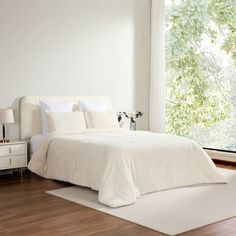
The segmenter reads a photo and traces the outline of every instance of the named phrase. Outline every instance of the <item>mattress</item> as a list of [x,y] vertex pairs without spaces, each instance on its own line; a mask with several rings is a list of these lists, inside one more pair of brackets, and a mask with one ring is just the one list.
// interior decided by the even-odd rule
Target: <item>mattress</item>
[[30,150],[32,156],[36,151],[40,145],[41,145],[45,138],[45,135],[41,134],[35,134],[37,135],[33,135],[30,140]]

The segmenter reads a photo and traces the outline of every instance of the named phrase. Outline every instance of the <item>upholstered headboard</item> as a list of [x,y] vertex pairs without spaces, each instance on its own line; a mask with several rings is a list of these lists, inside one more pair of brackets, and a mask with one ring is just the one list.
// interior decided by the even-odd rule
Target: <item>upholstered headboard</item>
[[32,137],[33,135],[37,134],[42,133],[41,128],[41,112],[39,104],[39,100],[41,99],[49,101],[73,101],[74,103],[74,110],[78,110],[78,101],[103,101],[107,103],[110,110],[112,108],[112,104],[110,98],[106,96],[26,96],[21,98],[20,103],[20,135],[21,139],[28,139]]

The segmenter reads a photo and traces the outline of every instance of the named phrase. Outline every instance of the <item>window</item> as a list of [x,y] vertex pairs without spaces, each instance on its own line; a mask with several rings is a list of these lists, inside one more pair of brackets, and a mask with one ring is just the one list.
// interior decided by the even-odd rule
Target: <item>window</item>
[[167,132],[192,138],[199,142],[203,147],[231,151],[236,151],[236,5],[235,0],[166,0],[166,73],[167,103],[166,107],[167,115]]

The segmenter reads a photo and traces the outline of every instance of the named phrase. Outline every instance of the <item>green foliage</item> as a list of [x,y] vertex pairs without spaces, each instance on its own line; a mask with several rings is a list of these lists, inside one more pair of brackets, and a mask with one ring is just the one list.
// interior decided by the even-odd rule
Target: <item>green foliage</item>
[[[167,122],[168,132],[189,137],[193,136],[192,130],[195,125],[204,128],[210,128],[218,122],[229,118],[230,111],[232,110],[230,99],[228,98],[227,91],[223,93],[219,92],[219,85],[213,80],[218,78],[218,73],[220,69],[214,60],[211,60],[201,49],[202,38],[206,35],[214,42],[217,38],[216,26],[220,29],[227,33],[222,44],[222,49],[233,57],[236,64],[235,7],[232,0],[184,0],[178,5],[173,3],[167,11],[167,32],[166,36],[167,78],[168,97],[167,108]],[[228,87],[227,81],[220,81],[220,87]]]
[[208,12],[211,17],[221,29],[225,31],[225,36],[223,46],[222,44],[222,49],[231,54],[236,64],[236,0],[212,0],[209,5],[208,8]]

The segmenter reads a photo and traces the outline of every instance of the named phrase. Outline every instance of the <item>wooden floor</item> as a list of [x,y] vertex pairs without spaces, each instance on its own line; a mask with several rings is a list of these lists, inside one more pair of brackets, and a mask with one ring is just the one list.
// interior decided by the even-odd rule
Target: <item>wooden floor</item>
[[[106,214],[86,207],[57,197],[45,193],[45,191],[59,188],[69,186],[69,184],[56,181],[48,180],[39,177],[33,174],[26,173],[22,183],[17,175],[11,176],[0,176],[0,235],[5,236],[9,235],[24,236],[32,235],[39,236],[56,236],[73,235],[86,236],[90,235],[115,236],[158,236],[165,235],[155,231]],[[236,236],[236,218],[226,220],[182,234],[182,236]],[[236,169],[235,166],[230,169]]]

